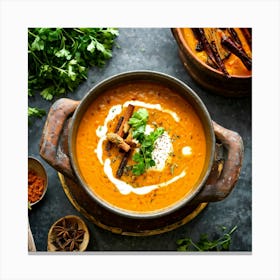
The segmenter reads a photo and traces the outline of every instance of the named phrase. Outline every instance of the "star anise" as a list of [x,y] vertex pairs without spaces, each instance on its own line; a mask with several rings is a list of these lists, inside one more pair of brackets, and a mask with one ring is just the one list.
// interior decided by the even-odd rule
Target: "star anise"
[[68,240],[64,243],[63,248],[68,251],[75,251],[79,250],[79,247],[80,245],[83,241],[84,230],[76,230]]
[[67,223],[66,219],[63,219],[59,224],[54,227],[55,238],[53,242],[53,243],[59,251],[78,251],[80,245],[83,241],[85,231],[83,229],[79,229],[78,223],[74,222],[70,223],[69,222]]
[[62,238],[66,239],[70,237],[69,232],[70,227],[69,229],[68,227],[65,219],[63,219],[61,223],[61,225],[57,225],[53,227],[55,228],[53,229],[56,234],[56,237],[64,237]]

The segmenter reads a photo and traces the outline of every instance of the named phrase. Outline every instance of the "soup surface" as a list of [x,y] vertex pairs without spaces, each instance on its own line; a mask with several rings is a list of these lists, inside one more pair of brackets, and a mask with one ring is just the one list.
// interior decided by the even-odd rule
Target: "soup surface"
[[[220,53],[218,47],[218,53],[221,54],[221,57],[224,63],[225,67],[230,75],[236,75],[247,76],[252,74],[252,71],[247,69],[242,62],[241,59],[232,53],[228,52],[228,56],[225,55]],[[206,52],[204,51],[197,51],[196,49],[198,42],[191,28],[182,28],[182,31],[184,39],[191,49],[196,56],[203,62],[207,64],[209,63],[209,57],[208,57]],[[241,28],[233,28],[236,33],[239,39],[243,49],[250,59],[252,55],[251,49],[243,34],[240,29]],[[212,28],[207,28],[204,30],[208,30]],[[223,49],[224,53],[227,50]],[[217,38],[218,41],[221,38]],[[223,55],[227,56],[223,58]]]
[[[94,100],[85,113],[78,128],[75,147],[77,160],[81,175],[86,183],[99,198],[116,207],[126,210],[140,212],[154,211],[168,207],[177,202],[190,193],[196,185],[204,167],[206,152],[206,144],[205,135],[202,123],[194,110],[187,101],[174,91],[162,85],[153,82],[139,81],[117,86],[105,92]],[[154,166],[148,168],[141,174],[135,174],[134,169],[139,163],[135,161],[135,154],[140,152],[144,144],[135,141],[136,147],[131,148],[129,152],[125,153],[114,143],[108,150],[108,134],[115,131],[118,121],[124,114],[127,107],[134,105],[134,112],[145,111],[148,115],[144,134],[148,136],[160,127],[161,135],[154,141],[152,156]],[[121,177],[116,175],[123,157],[129,155]]]

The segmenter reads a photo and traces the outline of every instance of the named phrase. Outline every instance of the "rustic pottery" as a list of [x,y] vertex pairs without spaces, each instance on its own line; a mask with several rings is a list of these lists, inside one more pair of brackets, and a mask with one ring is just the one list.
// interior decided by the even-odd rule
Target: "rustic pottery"
[[[125,234],[133,234],[138,235],[176,223],[203,203],[222,200],[228,196],[234,187],[238,179],[243,159],[243,143],[241,137],[235,132],[226,129],[211,120],[210,116],[204,104],[192,89],[177,79],[168,75],[151,71],[133,71],[116,75],[105,80],[93,87],[80,102],[65,98],[60,99],[54,103],[50,110],[43,132],[40,145],[40,155],[63,176],[63,180],[67,187],[66,194],[71,201],[79,211],[89,217],[98,225],[110,230],[114,227],[114,232]],[[73,146],[78,125],[84,112],[94,99],[107,89],[117,84],[133,80],[145,80],[156,81],[173,88],[181,95],[189,101],[196,110],[203,123],[207,138],[207,158],[204,173],[198,186],[195,191],[175,205],[167,209],[150,213],[133,213],[120,210],[107,203],[102,201],[91,192],[81,177],[77,165]],[[217,146],[222,146],[224,158],[220,157],[220,150]]]
[[179,49],[179,56],[183,64],[187,71],[190,75],[199,85],[213,93],[225,96],[234,97],[238,97],[247,96],[251,94],[251,90],[252,76],[244,76],[234,75],[229,78],[225,76],[222,72],[215,69],[211,67],[197,58],[186,42],[183,36],[183,28],[172,28],[172,33],[175,39]]

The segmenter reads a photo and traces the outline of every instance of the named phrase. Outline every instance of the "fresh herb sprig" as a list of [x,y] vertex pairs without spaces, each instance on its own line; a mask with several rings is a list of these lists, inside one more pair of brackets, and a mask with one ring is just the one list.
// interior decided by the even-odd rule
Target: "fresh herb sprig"
[[46,111],[42,109],[35,107],[28,107],[28,118],[32,117],[36,117],[41,118],[46,114]]
[[134,154],[132,158],[137,164],[132,165],[132,173],[138,176],[142,174],[149,168],[155,166],[155,162],[152,157],[152,153],[154,149],[154,144],[158,137],[164,133],[164,129],[161,127],[157,128],[149,134],[145,134],[145,130],[149,116],[147,109],[141,108],[133,114],[128,123],[131,125],[133,138],[140,142],[140,146],[139,151]]
[[234,226],[230,231],[226,232],[227,227],[222,226],[223,235],[218,238],[214,240],[209,240],[208,235],[206,234],[201,234],[199,240],[196,244],[191,238],[185,238],[177,240],[176,244],[178,245],[177,251],[228,251],[232,240],[232,236],[233,232],[237,229],[237,226]]
[[[90,67],[95,66],[99,67],[103,66],[108,59],[112,57],[112,48],[114,44],[114,40],[118,35],[118,30],[113,28],[30,28],[28,31],[28,96],[32,96],[38,91],[42,97],[47,100],[51,100],[55,97],[69,92],[73,92],[83,80],[87,79],[87,72]],[[36,112],[31,114],[35,116]]]
[[129,120],[128,122],[132,129],[132,134],[133,138],[137,140],[141,143],[143,140],[144,135],[146,126],[149,116],[148,112],[146,109],[142,108],[141,107],[138,111],[134,112],[132,116]]

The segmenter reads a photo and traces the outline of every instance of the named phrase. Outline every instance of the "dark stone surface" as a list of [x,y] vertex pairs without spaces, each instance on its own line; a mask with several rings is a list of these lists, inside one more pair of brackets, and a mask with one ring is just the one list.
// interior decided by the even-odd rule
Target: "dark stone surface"
[[[92,86],[106,78],[118,73],[130,70],[154,70],[171,75],[181,80],[191,87],[200,97],[208,109],[212,119],[224,127],[238,132],[244,140],[244,160],[239,180],[232,192],[225,200],[209,204],[196,218],[187,224],[169,232],[154,236],[142,237],[123,236],[109,232],[94,225],[85,218],[75,209],[67,198],[62,188],[56,171],[45,162],[41,160],[46,168],[49,178],[48,190],[43,200],[29,211],[29,219],[34,238],[38,251],[47,251],[47,232],[55,221],[65,215],[74,214],[82,217],[89,227],[91,237],[88,251],[176,251],[176,240],[186,237],[190,237],[197,242],[201,233],[207,233],[210,238],[215,238],[220,232],[221,225],[231,228],[237,224],[238,228],[233,235],[231,251],[240,251],[251,252],[252,248],[252,164],[251,97],[241,98],[228,98],[211,94],[196,85],[185,70],[179,58],[177,46],[170,29],[166,28],[157,29],[143,28],[127,28],[119,30],[120,34],[113,52],[113,58],[101,69],[92,69],[87,80],[73,93],[69,94],[69,98],[80,100]],[[36,120],[28,127],[28,155],[41,159],[39,155],[39,143],[46,116],[41,120]],[[29,105],[44,108],[48,111],[52,103],[39,98],[29,99]]]

